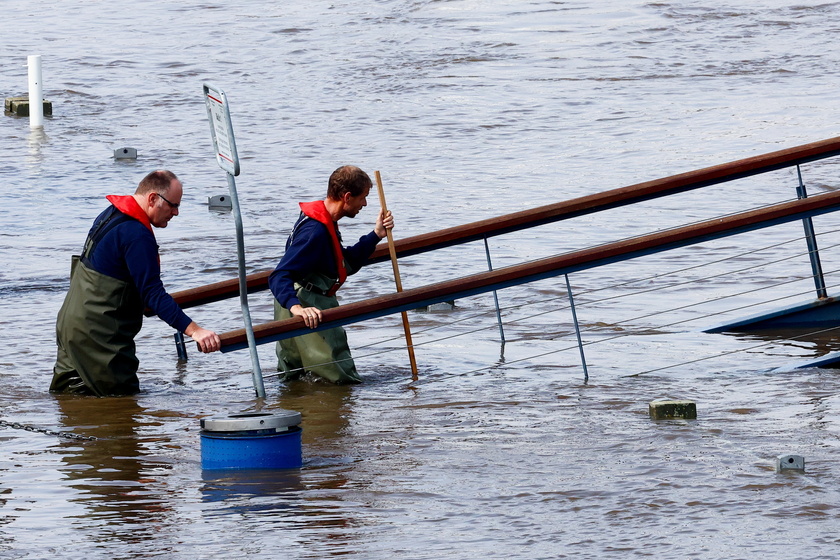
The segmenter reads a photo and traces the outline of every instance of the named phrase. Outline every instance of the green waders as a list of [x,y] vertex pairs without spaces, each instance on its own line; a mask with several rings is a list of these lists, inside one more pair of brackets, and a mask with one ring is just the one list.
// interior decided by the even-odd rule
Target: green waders
[[[284,372],[280,379],[287,380],[299,378],[306,372],[310,372],[336,384],[360,383],[362,380],[358,374],[349,349],[345,329],[338,327],[278,341],[276,347],[278,359],[278,371]],[[312,274],[304,281],[313,286],[313,290],[308,290],[296,283],[297,296],[303,307],[316,307],[322,310],[338,307],[337,297],[315,292],[315,290],[328,291],[334,282],[325,276]],[[275,320],[287,319],[293,316],[289,310],[283,307],[275,300],[274,304]]]
[[74,256],[70,288],[57,317],[56,330],[58,352],[50,391],[90,394],[100,396],[133,394],[139,392],[139,381],[136,374],[139,366],[134,339],[142,325],[144,304],[134,285],[91,270]]

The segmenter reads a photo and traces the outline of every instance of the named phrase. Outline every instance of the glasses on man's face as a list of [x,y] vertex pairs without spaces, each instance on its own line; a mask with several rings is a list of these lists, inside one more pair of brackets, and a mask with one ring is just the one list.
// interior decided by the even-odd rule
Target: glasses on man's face
[[180,205],[180,203],[176,204],[171,202],[165,198],[162,194],[158,193],[156,193],[159,197],[165,201],[172,209],[178,209]]

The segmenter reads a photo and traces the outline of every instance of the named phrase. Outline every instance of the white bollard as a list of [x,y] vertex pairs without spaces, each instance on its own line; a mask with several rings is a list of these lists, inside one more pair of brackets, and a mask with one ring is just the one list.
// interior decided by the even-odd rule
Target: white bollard
[[36,128],[43,127],[44,122],[43,99],[42,74],[41,67],[41,55],[28,55],[29,99],[30,128]]

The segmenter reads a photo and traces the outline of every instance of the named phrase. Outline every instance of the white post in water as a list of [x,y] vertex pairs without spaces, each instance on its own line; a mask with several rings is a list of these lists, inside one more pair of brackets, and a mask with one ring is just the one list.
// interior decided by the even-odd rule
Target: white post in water
[[30,128],[42,128],[44,123],[43,100],[42,71],[41,68],[41,55],[30,55],[28,58],[29,102]]

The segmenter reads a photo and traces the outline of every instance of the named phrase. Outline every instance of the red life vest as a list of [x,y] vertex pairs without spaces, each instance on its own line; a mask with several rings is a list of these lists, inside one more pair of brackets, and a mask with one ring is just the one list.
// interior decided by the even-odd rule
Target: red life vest
[[[154,238],[154,232],[149,218],[145,211],[140,206],[132,195],[107,195],[106,198],[115,208],[124,214],[129,216],[137,220],[149,230]],[[158,264],[160,264],[160,256],[158,253]]]
[[145,226],[154,234],[149,218],[132,195],[109,195],[105,198],[121,212],[139,221]]
[[347,272],[343,255],[342,247],[338,237],[337,226],[327,210],[323,200],[298,203],[303,214],[325,225],[331,239],[338,272],[338,279],[332,288],[325,294],[332,297],[346,280],[347,276]]

